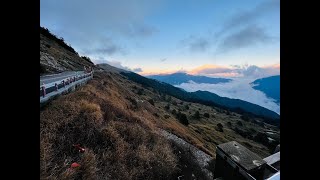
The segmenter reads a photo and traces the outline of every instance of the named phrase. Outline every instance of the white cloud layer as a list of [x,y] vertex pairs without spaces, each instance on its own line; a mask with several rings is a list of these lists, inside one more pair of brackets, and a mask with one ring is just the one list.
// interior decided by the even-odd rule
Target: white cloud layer
[[227,83],[211,84],[201,83],[199,84],[191,81],[187,83],[183,83],[179,85],[176,85],[176,87],[182,88],[187,91],[192,92],[199,90],[208,91],[216,94],[220,96],[225,97],[236,99],[239,99],[256,104],[266,108],[280,114],[280,105],[276,104],[274,99],[268,98],[263,92],[253,89],[250,83],[254,81],[255,79],[256,78],[251,78],[247,77],[249,78],[234,78],[233,81]]

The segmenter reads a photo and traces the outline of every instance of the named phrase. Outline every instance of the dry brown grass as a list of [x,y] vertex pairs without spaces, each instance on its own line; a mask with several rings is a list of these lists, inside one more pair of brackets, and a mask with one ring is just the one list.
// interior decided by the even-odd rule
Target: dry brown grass
[[[112,79],[106,79],[105,75],[100,75],[87,85],[72,93],[60,97],[55,100],[40,112],[40,135],[41,139],[40,150],[40,171],[41,179],[135,179],[169,179],[176,171],[177,160],[168,142],[156,133],[153,116],[143,110],[136,112],[129,110],[128,100],[118,95],[125,93],[130,96],[130,92],[122,88]],[[73,146],[73,144],[79,144],[87,150],[83,153],[79,153]],[[78,162],[81,166],[72,170],[70,166],[73,162]],[[105,84],[101,84],[101,79],[105,79]],[[138,115],[144,115],[142,118]],[[151,120],[147,119],[149,116]]]
[[[56,42],[52,40],[40,33],[40,64],[42,64],[46,65],[50,67],[51,71],[55,72],[57,71],[56,67],[51,65],[43,58],[41,58],[43,52],[44,53],[48,54],[53,57],[54,57],[54,62],[56,62],[58,67],[62,68],[66,70],[82,70],[84,65],[86,66],[90,66],[94,65],[92,64],[80,57],[76,54],[71,52],[63,47],[62,47]],[[47,45],[51,46],[50,47],[49,49],[46,45]]]
[[[185,102],[173,97],[166,95],[165,97],[152,89],[144,88],[143,95],[138,96],[141,99],[147,100],[151,97],[154,101],[154,106],[159,116],[154,122],[159,127],[172,133],[194,145],[214,158],[216,151],[216,146],[219,144],[235,140],[245,145],[249,143],[248,148],[262,157],[270,156],[270,150],[265,145],[247,138],[243,137],[232,129],[236,127],[236,122],[241,121],[245,125],[241,128],[248,130],[253,129],[257,132],[263,132],[267,129],[251,122],[244,121],[241,119],[241,115],[233,112],[229,113],[218,108],[207,106],[197,103]],[[186,114],[190,124],[187,126],[181,124],[172,113],[173,110]],[[128,89],[134,90],[143,88],[142,85],[131,83],[135,85],[126,85]],[[216,130],[216,128],[219,123],[223,125],[223,132]],[[201,113],[199,120],[193,117],[197,110]],[[170,105],[170,109],[165,109],[168,104]],[[280,130],[277,128],[271,128],[276,131]],[[228,125],[228,121],[233,124],[230,126]],[[209,117],[204,115],[205,113],[209,114]],[[184,107],[188,104],[188,108]]]
[[[249,122],[241,121],[240,115],[233,113],[229,115],[210,107],[195,103],[184,102],[180,105],[181,101],[171,96],[172,101],[177,101],[177,105],[170,104],[170,112],[165,107],[168,103],[157,92],[130,81],[118,74],[110,73],[96,73],[95,78],[86,85],[80,88],[75,92],[59,97],[40,112],[41,139],[40,152],[41,158],[40,163],[41,179],[101,179],[105,178],[112,179],[170,179],[177,171],[177,159],[167,141],[157,134],[157,128],[165,129],[197,147],[215,158],[216,145],[229,141],[236,140],[263,157],[268,155],[268,149],[263,145],[248,139],[244,138],[232,130],[238,120],[243,122],[243,128],[252,128],[259,132],[265,129]],[[186,114],[190,123],[187,127],[180,123],[171,112],[173,108]],[[73,144],[80,144],[88,150],[83,155],[74,150]],[[71,162],[79,162],[82,166],[78,169],[69,169]],[[201,108],[199,120],[193,119],[192,115]],[[223,124],[223,133],[214,129],[218,123]],[[154,102],[154,106],[147,102],[151,97]],[[144,89],[142,94],[137,93],[137,89]],[[209,118],[202,115],[209,112]],[[227,122],[232,122],[231,126],[227,126]],[[189,109],[183,108],[188,103]]]

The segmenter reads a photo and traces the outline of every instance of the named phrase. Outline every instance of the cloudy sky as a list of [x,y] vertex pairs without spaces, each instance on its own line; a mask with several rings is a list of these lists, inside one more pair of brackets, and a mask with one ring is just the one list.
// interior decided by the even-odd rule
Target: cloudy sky
[[180,71],[211,76],[225,76],[229,77],[246,76],[248,72],[255,76],[257,69],[265,75],[280,73],[280,19],[279,0],[102,0],[40,0],[40,25],[47,28],[59,37],[63,37],[79,54],[88,56],[96,63],[108,63],[115,66],[132,70],[143,75],[165,73]]

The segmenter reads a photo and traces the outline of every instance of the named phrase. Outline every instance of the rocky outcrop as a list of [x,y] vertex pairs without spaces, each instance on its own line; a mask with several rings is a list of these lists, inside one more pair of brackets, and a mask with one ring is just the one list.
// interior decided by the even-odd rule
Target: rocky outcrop
[[206,179],[213,179],[213,173],[208,170],[209,164],[212,159],[212,157],[191,144],[187,142],[175,135],[171,133],[164,130],[160,129],[160,134],[164,136],[167,139],[171,141],[176,145],[187,151],[191,157],[190,157],[193,161],[197,163],[197,164],[201,169],[201,170],[206,177]]
[[47,67],[50,67],[57,70],[58,71],[65,71],[66,69],[66,68],[60,65],[54,57],[49,54],[45,52],[40,52],[40,64]]
[[84,70],[83,66],[90,67],[94,67],[94,65],[90,60],[80,57],[78,53],[77,52],[69,51],[71,50],[65,47],[69,47],[67,45],[63,46],[61,46],[61,41],[59,45],[59,40],[58,40],[53,36],[48,37],[48,34],[41,34],[42,30],[40,33],[40,74],[48,74],[66,71],[73,71]]

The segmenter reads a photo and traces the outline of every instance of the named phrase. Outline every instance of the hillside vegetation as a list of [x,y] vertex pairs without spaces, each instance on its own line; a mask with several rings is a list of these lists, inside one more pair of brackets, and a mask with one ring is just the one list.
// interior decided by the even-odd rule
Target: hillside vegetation
[[[279,128],[262,123],[257,119],[250,117],[245,118],[239,114],[221,109],[194,103],[182,101],[171,96],[159,92],[151,88],[145,88],[141,85],[131,81],[118,73],[104,72],[95,74],[94,79],[78,90],[69,94],[59,97],[48,104],[40,111],[41,143],[41,175],[42,179],[56,178],[61,179],[94,177],[91,179],[100,179],[105,176],[114,179],[169,179],[179,172],[179,163],[171,145],[168,141],[158,134],[157,128],[164,129],[178,136],[214,157],[216,145],[230,141],[236,140],[263,157],[268,156],[280,139],[276,134],[277,143],[271,144],[264,139],[265,131],[271,130],[279,133]],[[74,149],[73,144],[79,144],[86,149],[86,153],[79,153]],[[78,169],[70,169],[70,163],[77,162],[82,166]]]
[[[213,103],[192,99],[190,95],[179,88],[118,69],[106,64],[94,68],[104,68],[104,71],[96,71],[93,78],[85,85],[78,88],[73,92],[58,97],[48,103],[40,109],[40,179],[121,179],[125,180],[150,179],[175,179],[182,174],[186,173],[199,179],[203,179],[203,175],[198,171],[199,167],[190,159],[187,149],[183,149],[165,138],[160,132],[164,130],[181,138],[209,155],[215,159],[216,145],[235,140],[264,158],[272,153],[275,146],[280,143],[280,131],[278,127],[265,123],[265,119],[246,113],[240,113]],[[68,70],[75,70],[84,64],[90,65],[89,59],[79,57],[77,53],[47,37],[43,37],[42,46],[46,43],[51,44],[50,48],[40,48],[40,54],[44,53],[53,58],[58,65]],[[60,70],[52,65],[53,70],[47,68],[48,72],[54,72]],[[82,147],[85,151],[79,151],[76,146]],[[68,57],[60,62],[60,57]],[[42,61],[40,56],[40,66]]]
[[258,105],[241,100],[237,99],[232,99],[225,97],[221,97],[213,93],[206,91],[186,92],[185,90],[178,88],[166,83],[144,77],[132,72],[122,72],[121,74],[127,77],[133,81],[141,84],[145,87],[151,87],[158,90],[159,92],[167,94],[186,101],[199,103],[211,106],[219,107],[228,110],[233,111],[244,114],[245,113],[251,116],[260,117],[266,122],[275,125],[280,126],[280,116],[276,113],[272,111]]
[[[131,104],[129,100],[125,99],[124,93],[130,97],[131,92],[125,89],[120,87],[116,80],[109,75],[99,74],[87,85],[77,91],[67,95],[60,97],[49,104],[40,112],[40,138],[41,136],[40,149],[41,157],[40,162],[42,179],[106,179],[148,179],[169,179],[175,171],[177,161],[168,142],[156,133],[153,121],[157,120],[151,115],[143,111],[137,112],[130,111],[128,108]],[[84,153],[79,153],[72,145],[79,144],[86,150]],[[74,161],[82,165],[75,170],[69,167]]]
[[80,57],[76,51],[69,45],[65,43],[63,38],[59,38],[54,35],[47,29],[40,27],[40,75],[45,74],[57,73],[59,72],[68,71],[83,70],[83,66],[94,66],[94,65],[89,58],[84,56]]
[[152,88],[143,84],[132,85],[136,83],[129,81],[123,84],[128,89],[132,89],[132,91],[139,95],[139,99],[132,100],[133,104],[137,101],[150,101],[151,97],[153,106],[158,110],[155,115],[158,119],[157,123],[160,127],[169,131],[177,135],[211,155],[215,157],[215,151],[216,145],[226,142],[234,140],[246,142],[251,150],[263,156],[268,155],[270,151],[273,151],[275,144],[279,143],[279,140],[272,143],[264,140],[260,141],[259,136],[269,130],[279,131],[278,127],[264,123],[264,119],[252,116],[249,114],[239,114],[235,112],[223,109],[217,106],[209,106],[198,103],[195,103],[182,100],[169,95],[163,90],[171,90],[164,88]]

